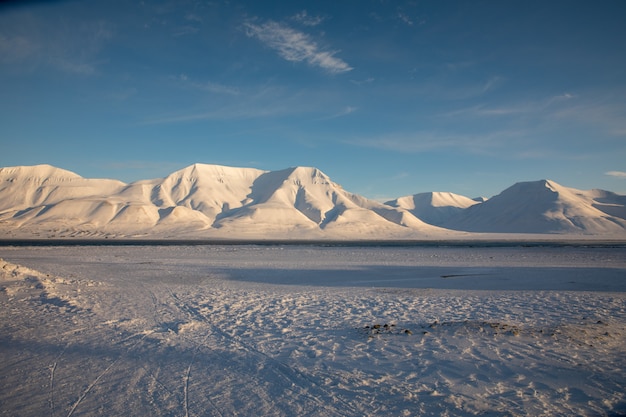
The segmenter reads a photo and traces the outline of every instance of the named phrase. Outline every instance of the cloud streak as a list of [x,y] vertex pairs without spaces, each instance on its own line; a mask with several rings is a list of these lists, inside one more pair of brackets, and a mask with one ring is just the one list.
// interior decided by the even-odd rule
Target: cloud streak
[[318,67],[331,73],[335,74],[347,72],[353,69],[349,64],[339,58],[335,57],[336,52],[332,52],[323,50],[312,40],[310,36],[302,32],[297,31],[287,26],[273,21],[270,21],[261,25],[257,25],[250,23],[245,24],[247,35],[256,38],[269,47],[277,51],[279,55],[287,61],[296,62],[307,62],[310,66]]
[[605,175],[614,177],[619,178],[626,179],[626,172],[620,171],[609,171],[605,173]]
[[[87,21],[75,26],[66,29],[54,19],[47,20],[35,18],[33,20],[17,18],[9,28],[4,30],[9,34],[0,32],[0,63],[13,66],[23,71],[53,68],[64,73],[80,75],[93,75],[98,73],[98,66],[109,61],[101,56],[101,52],[104,46],[109,43],[114,36],[113,26],[105,21]],[[37,30],[26,31],[22,26],[28,27],[35,26]]]
[[328,116],[317,119],[315,119],[321,121],[326,120],[330,120],[340,118],[351,114],[357,111],[359,109],[356,107],[350,106],[346,106],[338,112]]
[[291,17],[291,19],[306,26],[314,27],[320,25],[326,18],[318,15],[313,16],[309,14],[305,9]]
[[184,85],[193,89],[210,93],[215,94],[219,94],[230,95],[235,96],[241,94],[239,88],[209,81],[204,82],[200,82],[192,80],[184,73],[176,77],[173,77],[176,81],[180,81]]
[[379,149],[387,151],[407,153],[419,153],[442,149],[452,149],[463,150],[474,153],[492,153],[511,141],[520,137],[523,133],[515,131],[502,131],[480,135],[447,133],[439,132],[422,132],[407,134],[390,134],[377,137],[361,138],[353,140],[347,140],[343,142],[355,146]]

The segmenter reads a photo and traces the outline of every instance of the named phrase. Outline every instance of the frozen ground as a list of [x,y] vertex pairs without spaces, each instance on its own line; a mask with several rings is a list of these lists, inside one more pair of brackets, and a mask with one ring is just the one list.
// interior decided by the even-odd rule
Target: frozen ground
[[517,415],[626,415],[626,248],[432,248],[378,248],[291,246],[252,246],[92,247],[1,247],[0,252],[0,414],[14,416],[74,416],[99,415],[172,416],[288,416]]

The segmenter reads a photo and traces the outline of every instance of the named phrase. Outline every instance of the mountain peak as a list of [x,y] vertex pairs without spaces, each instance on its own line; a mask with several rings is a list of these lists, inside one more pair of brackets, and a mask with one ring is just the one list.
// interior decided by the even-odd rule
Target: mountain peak
[[39,164],[41,165],[25,166],[20,166],[0,168],[0,177],[6,180],[19,178],[25,180],[40,182],[47,181],[65,180],[72,179],[81,179],[82,177],[76,173],[46,164]]
[[293,179],[297,182],[303,184],[329,184],[332,182],[329,177],[317,168],[314,167],[298,166],[290,168],[291,171],[288,177]]
[[543,180],[532,181],[528,181],[518,182],[503,191],[501,194],[505,194],[509,193],[514,194],[534,194],[543,192],[548,191],[557,194],[560,192],[564,191],[566,187],[564,187],[554,181],[547,179],[541,179]]
[[256,171],[263,171],[252,168],[246,168],[234,167],[216,164],[194,163],[190,165],[179,170],[174,172],[173,174],[180,173],[199,175],[216,174],[221,174],[227,172],[232,172],[244,170],[245,171],[255,170]]
[[541,181],[545,187],[551,190],[559,192],[557,191],[562,188],[563,188],[561,185],[552,180],[548,179],[543,179],[545,180],[541,180]]

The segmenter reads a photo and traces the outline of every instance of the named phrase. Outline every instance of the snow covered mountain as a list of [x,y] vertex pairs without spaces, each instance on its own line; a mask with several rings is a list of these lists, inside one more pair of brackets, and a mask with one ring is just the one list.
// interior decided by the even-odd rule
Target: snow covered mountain
[[0,169],[0,233],[6,237],[18,236],[25,237],[77,236],[160,237],[183,238],[187,237],[258,238],[351,238],[376,239],[422,237],[445,234],[445,230],[425,223],[403,209],[391,207],[345,191],[318,169],[302,167],[274,171],[196,164],[173,173],[162,179],[145,180],[127,184],[115,180],[85,179],[74,173],[45,165]]
[[464,196],[448,192],[427,192],[399,198],[385,203],[393,207],[403,208],[415,216],[432,225],[443,225],[450,219],[459,215],[467,208],[479,203],[479,202]]
[[440,224],[447,228],[472,232],[523,233],[575,233],[601,235],[625,234],[626,230],[626,197],[602,190],[583,191],[562,186],[551,180],[542,180],[538,181],[517,183],[496,196],[482,203],[471,206]]
[[626,197],[602,190],[581,191],[561,186],[549,180],[517,184],[483,203],[453,193],[433,192],[399,198],[384,204],[346,191],[317,168],[299,167],[275,171],[195,164],[160,179],[144,180],[129,184],[109,179],[86,179],[74,173],[47,165],[0,168],[0,237],[127,237],[174,238],[285,239],[400,239],[453,238],[469,232],[502,233],[548,233],[626,236]]

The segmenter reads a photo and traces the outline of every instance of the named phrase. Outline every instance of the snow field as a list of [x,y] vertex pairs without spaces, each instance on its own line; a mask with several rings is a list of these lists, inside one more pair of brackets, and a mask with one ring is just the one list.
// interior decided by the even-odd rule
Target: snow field
[[[188,416],[265,415],[367,416],[407,415],[615,415],[626,411],[626,290],[624,249],[438,248],[199,247],[118,247],[0,248],[0,265],[0,403],[4,414],[25,416],[134,415]],[[550,289],[514,288],[524,276],[538,286],[531,274],[554,279]],[[503,281],[509,288],[490,290],[499,274],[516,274],[517,279]],[[479,289],[464,289],[467,279]],[[597,284],[611,289],[598,292]]]

